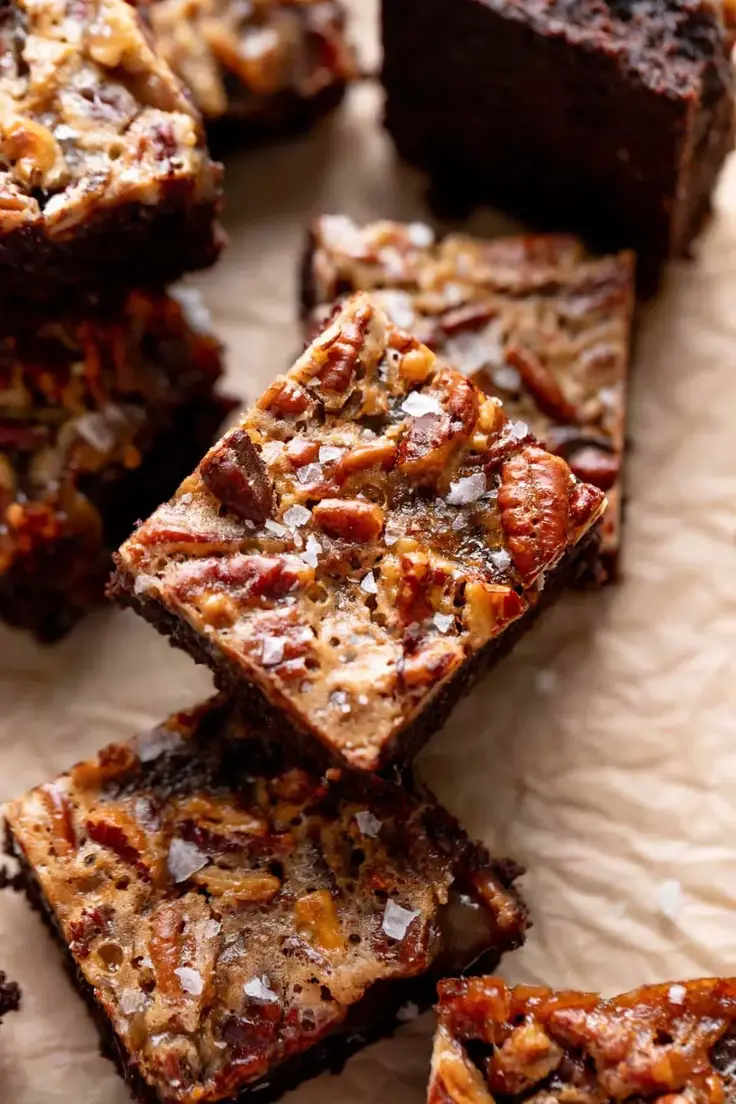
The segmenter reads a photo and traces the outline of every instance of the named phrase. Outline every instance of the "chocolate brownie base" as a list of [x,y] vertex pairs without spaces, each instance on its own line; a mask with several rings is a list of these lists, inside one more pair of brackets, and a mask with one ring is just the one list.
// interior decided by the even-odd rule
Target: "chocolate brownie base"
[[[220,202],[199,203],[192,199],[188,185],[175,182],[169,188],[169,196],[157,205],[132,204],[96,212],[70,236],[51,238],[40,225],[23,225],[6,235],[0,235],[0,283],[3,292],[0,319],[12,318],[19,306],[25,307],[29,302],[61,301],[67,306],[77,303],[87,306],[101,300],[114,301],[132,287],[157,289],[179,278],[183,273],[209,267],[216,261],[226,241],[224,233],[216,222]],[[104,272],[104,297],[101,293],[100,272]]]
[[431,174],[440,193],[460,203],[484,201],[503,207],[541,229],[575,230],[603,250],[631,247],[640,253],[639,277],[650,287],[659,265],[669,256],[684,256],[710,208],[710,198],[718,173],[734,141],[733,97],[734,83],[729,41],[716,8],[696,0],[623,6],[606,0],[578,0],[572,5],[523,0],[383,0],[384,82],[387,93],[386,124],[402,155]]
[[4,972],[0,971],[0,1024],[4,1015],[19,1008],[20,1002],[20,990],[17,984],[8,980]]
[[[432,699],[422,714],[396,739],[384,746],[376,769],[380,771],[395,770],[411,762],[434,732],[444,725],[459,700],[472,689],[478,679],[514,648],[519,639],[530,629],[540,614],[570,586],[585,585],[597,580],[601,569],[599,556],[600,528],[596,528],[568,554],[548,576],[538,602],[501,635],[488,642]],[[211,668],[218,689],[237,696],[247,713],[257,716],[265,734],[299,748],[299,752],[306,760],[329,767],[333,761],[326,752],[326,748],[292,718],[285,717],[255,685],[244,682],[236,667],[228,663],[220,652],[190,625],[170,612],[161,604],[136,591],[133,575],[117,570],[109,593],[119,604],[133,609],[169,639],[170,644],[187,652],[195,661]],[[334,761],[344,767],[344,760],[336,754]]]
[[182,407],[167,426],[162,424],[138,468],[90,475],[79,487],[102,518],[103,531],[100,545],[92,555],[84,534],[73,534],[35,547],[31,553],[21,558],[5,573],[0,575],[0,618],[13,627],[30,631],[41,643],[53,643],[66,635],[89,609],[103,603],[105,586],[112,566],[112,552],[135,523],[173,490],[212,441],[219,427],[235,405],[229,398],[215,396],[202,397]]
[[341,82],[330,85],[314,96],[307,98],[301,97],[292,91],[286,91],[274,96],[257,116],[239,114],[233,111],[225,116],[207,121],[207,131],[210,147],[217,156],[224,156],[238,149],[264,145],[308,133],[342,104],[348,84]]
[[[364,1008],[356,1007],[344,1032],[324,1039],[308,1051],[288,1059],[261,1081],[248,1087],[220,1104],[269,1104],[306,1081],[325,1073],[339,1074],[349,1058],[371,1043],[391,1035],[408,1020],[400,1011],[409,1007],[412,1016],[427,1010],[436,998],[436,978],[421,977],[407,980],[399,985],[375,986]],[[93,989],[81,974],[33,872],[11,832],[7,830],[6,849],[19,863],[22,888],[30,904],[40,915],[55,941],[70,980],[85,1003],[98,1031],[102,1056],[113,1061],[134,1099],[142,1104],[160,1104],[160,1098],[131,1066],[107,1017],[95,998]],[[467,972],[468,976],[482,975],[494,969],[502,956],[494,952],[479,959]],[[361,1023],[361,1012],[370,1013],[374,1000],[381,1011],[380,1020],[366,1016],[366,1022]]]

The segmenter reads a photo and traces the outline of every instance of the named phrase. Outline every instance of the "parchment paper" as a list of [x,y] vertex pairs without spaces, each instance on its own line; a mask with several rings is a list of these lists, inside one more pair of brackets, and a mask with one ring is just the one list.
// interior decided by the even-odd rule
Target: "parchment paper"
[[[696,261],[672,268],[664,292],[642,318],[632,383],[624,582],[597,595],[566,596],[513,655],[466,700],[421,757],[421,768],[441,799],[498,853],[513,855],[529,867],[523,886],[535,921],[525,948],[504,961],[511,978],[614,992],[648,981],[736,971],[736,159],[721,182],[715,218],[698,246]],[[380,93],[367,83],[355,89],[342,113],[304,140],[239,156],[227,165],[229,251],[213,272],[197,280],[230,351],[230,385],[251,398],[299,349],[294,276],[306,216],[324,209],[362,217],[427,217],[421,178],[398,164],[380,127]],[[207,695],[211,678],[132,614],[109,609],[90,617],[63,644],[43,651],[20,634],[0,629],[0,799],[9,798],[65,769],[76,760]],[[0,963],[23,985],[23,1008],[0,1028],[0,1102],[8,1104],[125,1104],[129,1097],[110,1064],[98,1056],[93,1026],[61,970],[56,949],[22,899],[0,894]],[[432,1025],[429,1013],[351,1061],[342,1076],[311,1081],[289,1099],[296,1104],[417,1104],[424,1099]],[[374,0],[352,0],[368,65],[377,57]],[[483,215],[470,228],[484,233],[513,227]]]

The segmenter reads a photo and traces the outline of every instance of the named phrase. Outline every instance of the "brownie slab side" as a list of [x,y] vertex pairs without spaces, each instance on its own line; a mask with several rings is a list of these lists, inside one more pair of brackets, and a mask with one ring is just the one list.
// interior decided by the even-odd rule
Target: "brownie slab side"
[[717,7],[694,0],[619,6],[607,0],[579,0],[574,4],[487,0],[383,0],[384,82],[387,94],[386,123],[402,155],[429,172],[444,192],[506,208],[539,229],[580,232],[596,249],[634,248],[640,255],[642,275],[650,286],[664,259],[685,254],[707,211],[716,177],[734,141],[731,37],[724,29]]
[[554,1104],[570,1099],[599,1104],[629,1099],[670,1101],[675,1097],[703,1104],[713,1100],[733,1100],[733,1056],[736,1045],[736,978],[709,978],[644,986],[608,1000],[594,993],[552,990],[541,986],[508,986],[498,977],[447,980],[440,983],[437,1022],[427,1104],[489,1104],[500,1096],[510,1102],[542,1099]]
[[487,393],[501,399],[508,414],[525,423],[545,448],[564,457],[576,476],[599,487],[609,496],[600,550],[608,578],[617,577],[621,538],[627,378],[631,352],[634,305],[634,257],[629,253],[591,258],[578,239],[565,235],[523,235],[485,240],[457,234],[437,239],[429,225],[383,220],[361,226],[344,216],[324,215],[313,220],[301,269],[301,310],[307,337],[319,328],[337,300],[356,291],[369,291],[390,317],[475,381]]
[[489,643],[500,638],[538,604],[560,565],[575,560],[606,507],[603,492],[575,479],[565,461],[541,450],[524,424],[505,417],[502,406],[396,326],[370,298],[358,295],[311,345],[287,376],[278,378],[211,451],[172,497],[121,546],[110,594],[130,605],[139,602],[146,615],[199,658],[207,658],[232,691],[264,698],[283,719],[279,730],[309,735],[316,755],[364,771],[389,766],[406,730],[432,716],[445,688]]
[[414,1010],[401,1008],[408,1001],[426,1008],[438,976],[490,962],[522,940],[526,913],[512,885],[519,871],[513,863],[492,861],[483,848],[470,842],[454,820],[407,776],[403,784],[310,775],[258,741],[230,702],[217,698],[199,709],[178,716],[129,744],[116,745],[8,806],[8,848],[20,859],[25,889],[59,939],[69,968],[100,1026],[109,1056],[115,1055],[138,1099],[155,1102],[272,1099],[307,1076],[338,1066],[360,1045],[390,1031]]

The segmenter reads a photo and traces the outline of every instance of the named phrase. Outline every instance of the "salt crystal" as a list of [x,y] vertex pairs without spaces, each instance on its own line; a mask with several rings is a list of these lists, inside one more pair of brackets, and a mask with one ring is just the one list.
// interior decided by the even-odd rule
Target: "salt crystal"
[[140,762],[147,763],[154,760],[163,754],[179,746],[182,739],[178,733],[164,728],[156,728],[148,732],[139,734],[136,741],[136,752]]
[[376,581],[372,572],[370,572],[365,575],[360,584],[363,591],[368,594],[377,594],[378,590]]
[[255,60],[260,59],[279,50],[281,44],[279,34],[273,27],[263,26],[255,26],[239,39],[239,47],[244,58]]
[[220,932],[222,928],[221,922],[211,919],[206,921],[204,927],[204,934],[206,939],[214,939]]
[[102,412],[89,412],[80,416],[76,420],[75,427],[78,434],[97,451],[101,453],[108,452],[114,447],[116,439],[108,418]]
[[452,505],[467,505],[479,500],[486,491],[486,477],[484,473],[478,472],[470,476],[462,478],[452,483],[447,498],[447,502]]
[[418,248],[426,248],[432,245],[435,239],[434,231],[424,223],[414,222],[407,226],[407,235],[411,243]]
[[188,967],[178,967],[173,972],[178,976],[182,990],[192,995],[199,996],[203,992],[204,984],[200,973],[195,969]]
[[145,994],[139,991],[132,989],[123,989],[120,994],[120,999],[119,1004],[121,1012],[125,1015],[132,1015],[136,1013],[144,1011],[147,1005],[147,1000]]
[[465,527],[466,522],[464,517],[460,513],[453,521],[451,527],[453,531],[457,531]]
[[511,427],[511,436],[518,440],[521,440],[529,434],[529,428],[527,424],[522,421],[516,421]]
[[431,414],[438,415],[442,413],[442,409],[438,401],[434,396],[420,392],[414,391],[409,394],[404,400],[401,405],[402,411],[411,416],[419,418]]
[[554,671],[546,669],[541,669],[535,673],[534,683],[536,691],[541,694],[545,695],[553,693],[558,683],[558,676]]
[[182,882],[207,865],[209,859],[196,845],[175,837],[171,842],[168,857],[168,870],[176,883]]
[[318,563],[318,558],[319,554],[322,550],[321,545],[314,535],[310,535],[307,540],[306,548],[300,557],[303,562],[312,567],[316,567]]
[[323,471],[321,465],[316,463],[311,463],[302,467],[297,470],[297,479],[300,484],[309,484],[316,483],[322,480],[323,476]]
[[245,995],[251,998],[264,1003],[275,1003],[279,1002],[279,997],[270,987],[267,976],[263,974],[262,978],[254,977],[243,985]]
[[272,520],[268,520],[265,524],[265,528],[276,536],[282,536],[286,535],[287,531],[286,527]]
[[319,459],[321,465],[335,460],[339,460],[345,450],[336,446],[324,445],[319,448]]
[[674,922],[678,919],[682,908],[682,892],[681,883],[676,879],[667,879],[661,883],[658,897],[660,910],[668,919]]
[[71,140],[75,139],[79,137],[79,132],[66,124],[60,124],[53,131],[54,136],[58,141]]
[[383,823],[373,814],[367,810],[356,812],[355,819],[362,834],[369,837],[373,838],[377,837]]
[[404,1023],[411,1022],[419,1016],[420,1012],[419,1007],[414,1003],[410,1001],[407,1002],[398,1009],[396,1014],[396,1018],[399,1022]]
[[383,291],[380,296],[380,302],[393,323],[400,328],[409,329],[413,326],[416,317],[411,298],[406,292],[396,291]]
[[683,1005],[686,994],[686,987],[680,984],[674,984],[669,987],[668,993],[668,997],[671,1003],[679,1005]]
[[382,922],[382,928],[387,937],[397,940],[402,940],[413,920],[420,915],[418,911],[404,908],[390,898],[387,902]]
[[505,390],[514,392],[519,390],[521,386],[521,377],[518,371],[510,365],[500,364],[492,368],[491,373],[491,377],[495,385]]
[[503,572],[512,566],[512,558],[508,551],[504,549],[500,549],[490,553],[489,558],[494,567],[499,571]]
[[61,211],[65,208],[68,201],[67,195],[63,192],[52,196],[44,206],[44,217],[48,218]]
[[156,579],[144,576],[137,576],[134,583],[134,593],[139,595],[158,592],[160,582]]
[[300,527],[308,524],[311,519],[311,511],[300,505],[294,505],[285,511],[283,516],[283,520],[288,527]]
[[194,497],[192,493],[187,492],[187,493],[180,495],[178,499],[179,504],[188,505],[192,502]]
[[150,956],[146,955],[141,958],[140,962],[141,966],[147,969],[153,969],[153,963]]
[[449,614],[435,613],[433,617],[433,621],[436,627],[443,633],[448,632],[454,623],[454,616]]
[[387,526],[384,532],[384,542],[389,547],[397,543],[401,535],[400,530]]
[[278,664],[284,659],[284,639],[276,637],[267,636],[263,639],[262,646],[262,654],[261,659],[264,666],[273,666]]
[[198,334],[211,335],[212,331],[212,322],[211,315],[200,294],[195,288],[184,286],[176,286],[170,289],[169,294],[180,306],[185,319],[191,330]]

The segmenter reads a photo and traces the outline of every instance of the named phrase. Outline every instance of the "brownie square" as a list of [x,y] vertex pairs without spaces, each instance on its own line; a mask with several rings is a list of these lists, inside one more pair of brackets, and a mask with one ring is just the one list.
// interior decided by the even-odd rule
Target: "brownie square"
[[337,0],[263,0],[258,5],[243,4],[235,0],[153,0],[149,17],[159,52],[189,88],[213,136],[229,133],[241,143],[266,139],[308,127],[341,101],[348,81],[357,75],[356,59],[347,37],[345,7]]
[[631,253],[591,258],[577,238],[561,235],[527,235],[485,240],[454,234],[438,241],[429,226],[385,221],[359,226],[345,216],[322,216],[313,222],[303,267],[302,306],[307,333],[314,331],[340,296],[360,290],[368,290],[396,324],[405,327],[443,358],[471,377],[486,393],[502,399],[507,415],[525,422],[546,449],[565,458],[576,476],[605,490],[609,504],[602,527],[601,558],[609,579],[616,576],[621,540],[621,473],[625,440],[626,391],[634,304],[634,259]]
[[134,5],[122,0],[41,0],[7,0],[0,19],[0,281],[4,298],[50,302],[97,296],[102,284],[107,295],[136,286],[161,286],[186,271],[212,265],[223,243],[216,221],[221,195],[221,167],[209,159],[199,115],[167,65],[154,51]]
[[174,488],[211,441],[232,404],[214,390],[222,370],[220,345],[208,330],[206,313],[191,292],[150,294],[136,291],[114,310],[82,315],[26,315],[0,337],[0,617],[48,642],[64,634],[86,609],[102,600],[112,551],[134,523]]
[[9,1012],[17,1010],[20,1004],[20,990],[17,984],[9,980],[4,972],[0,971],[0,1023],[2,1023],[3,1016]]
[[428,1095],[428,1104],[488,1104],[499,1099],[510,1102],[530,1100],[556,1104],[571,1100],[601,1104],[614,1101],[695,1101],[732,1100],[734,1089],[734,1054],[736,1050],[736,978],[711,978],[646,986],[607,1000],[593,993],[557,992],[537,986],[508,987],[501,979],[491,977],[442,981],[439,987],[438,1018]]
[[474,674],[508,648],[589,556],[606,500],[602,491],[575,478],[564,460],[540,449],[524,423],[506,417],[500,404],[399,327],[366,295],[357,295],[313,342],[287,375],[279,377],[209,453],[168,503],[155,512],[120,548],[111,594],[140,612],[198,660],[211,664],[220,688],[235,691],[265,718],[279,735],[321,759],[373,771],[409,757],[445,717]]
[[442,192],[503,207],[542,230],[576,231],[601,249],[637,249],[647,280],[667,257],[685,255],[708,210],[717,175],[734,142],[732,33],[723,26],[721,5],[694,0],[383,0],[384,84],[387,92],[386,123],[402,155],[431,173]]
[[341,1066],[348,1055],[432,1002],[438,977],[478,966],[523,942],[526,913],[513,885],[518,870],[513,863],[493,861],[483,847],[471,842],[453,818],[411,779],[387,782],[374,777],[312,774],[261,741],[233,704],[217,698],[127,743],[115,745],[7,806],[8,842],[20,862],[24,887],[57,936],[71,972],[136,1099],[163,1104],[274,1099],[307,1077]]

